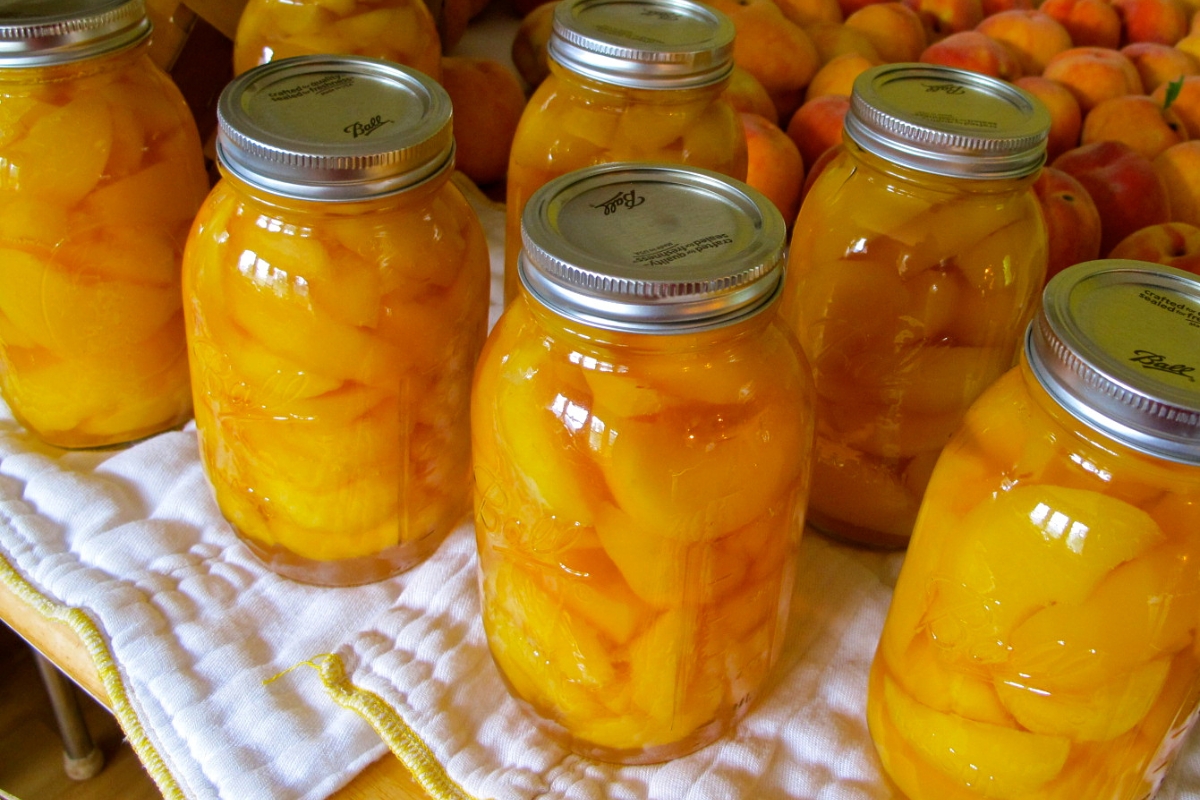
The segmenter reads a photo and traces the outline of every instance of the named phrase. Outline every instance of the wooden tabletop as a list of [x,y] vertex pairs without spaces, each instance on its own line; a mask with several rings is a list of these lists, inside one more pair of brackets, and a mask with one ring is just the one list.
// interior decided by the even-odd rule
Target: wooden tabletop
[[[101,704],[112,710],[112,702],[101,680],[94,661],[84,642],[67,622],[50,619],[28,602],[15,594],[6,584],[0,582],[0,618],[25,640],[55,664]],[[403,764],[389,753],[371,765],[346,786],[331,796],[335,800],[430,800],[431,796],[422,789]]]

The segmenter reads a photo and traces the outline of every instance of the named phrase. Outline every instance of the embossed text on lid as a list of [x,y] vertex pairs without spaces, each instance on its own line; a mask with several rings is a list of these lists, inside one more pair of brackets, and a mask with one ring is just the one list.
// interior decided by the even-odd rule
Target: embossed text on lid
[[141,41],[149,35],[152,26],[146,16],[143,0],[8,0],[0,4],[0,67],[32,67],[65,63],[121,50]]
[[1044,292],[1042,310],[1031,325],[1025,349],[1031,366],[1042,385],[1071,414],[1126,445],[1171,460],[1200,464],[1200,277],[1181,270],[1137,261],[1110,259],[1077,264],[1052,278]]
[[452,166],[454,146],[449,95],[434,80],[413,69],[379,59],[351,56],[301,56],[263,64],[240,75],[223,90],[218,105],[217,159],[224,168],[246,182],[281,196],[326,201],[352,201],[409,189]]
[[856,78],[844,126],[846,135],[869,152],[897,164],[933,174],[970,178],[996,179],[1021,177],[1035,173],[1043,164],[1051,117],[1043,105],[1027,92],[1010,83],[974,72],[926,64],[889,64],[868,69]]
[[686,0],[562,0],[555,9],[552,35],[548,45],[549,56],[569,69],[597,81],[635,88],[683,88],[707,85],[726,79],[732,69],[733,24],[726,15],[711,7]]
[[782,215],[768,199],[745,184],[711,171],[673,165],[616,163],[597,166],[564,175],[542,186],[530,199],[522,217],[523,251],[518,265],[521,278],[535,298],[566,316],[601,327],[655,332],[722,325],[756,311],[774,297],[782,277],[785,227]]

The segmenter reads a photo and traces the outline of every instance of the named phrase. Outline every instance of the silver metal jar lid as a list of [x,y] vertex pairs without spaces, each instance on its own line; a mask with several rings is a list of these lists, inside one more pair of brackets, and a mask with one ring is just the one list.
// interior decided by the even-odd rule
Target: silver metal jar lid
[[0,67],[37,67],[66,63],[118,51],[140,42],[150,34],[151,24],[147,17],[143,0],[9,0],[0,4]]
[[933,65],[903,63],[877,66],[860,73],[853,86],[850,106],[844,121],[844,134],[870,153],[901,166],[937,175],[979,179],[1016,178],[1034,174],[1045,161],[1046,145],[1051,119],[1043,104],[1013,84],[969,71]]
[[711,171],[669,164],[613,163],[582,169],[549,181],[532,195],[522,215],[523,250],[518,262],[520,278],[533,297],[562,316],[603,329],[661,333],[714,328],[751,316],[771,302],[782,282],[786,226],[781,214],[771,201],[748,185]]
[[631,88],[676,89],[709,85],[725,79],[733,69],[732,51],[735,31],[729,17],[714,8],[687,0],[562,0],[555,9],[552,32],[548,45],[548,55],[569,70],[597,81]]
[[361,200],[409,189],[453,167],[454,145],[450,97],[438,83],[418,71],[384,60],[360,56],[297,56],[260,65],[236,77],[223,91],[218,102],[217,160],[227,171],[249,184],[282,197],[333,202]]
[[1178,462],[1200,465],[1200,277],[1185,271],[1138,261],[1111,259],[1088,262],[1066,269],[1051,279],[1044,290],[1042,309],[1029,328],[1025,353],[1036,378],[1058,403],[1079,420],[1133,449]]

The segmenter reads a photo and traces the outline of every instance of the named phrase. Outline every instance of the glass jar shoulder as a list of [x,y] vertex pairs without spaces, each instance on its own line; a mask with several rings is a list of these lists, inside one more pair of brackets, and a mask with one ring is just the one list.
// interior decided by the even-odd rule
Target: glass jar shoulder
[[531,97],[517,129],[510,163],[516,170],[554,167],[559,174],[589,165],[624,160],[640,161],[657,160],[693,164],[742,178],[745,173],[745,144],[741,126],[731,106],[720,96],[726,82],[689,89],[641,89],[598,83],[552,64],[552,71]]

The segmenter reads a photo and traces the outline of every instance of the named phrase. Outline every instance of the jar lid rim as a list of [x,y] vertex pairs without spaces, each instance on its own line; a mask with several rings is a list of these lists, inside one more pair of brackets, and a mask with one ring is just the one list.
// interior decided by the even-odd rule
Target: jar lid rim
[[124,50],[146,39],[151,34],[152,24],[147,16],[144,0],[13,0],[0,9],[0,68],[52,66]]
[[1104,259],[1076,265],[1056,275],[1045,287],[1041,309],[1027,330],[1025,355],[1037,380],[1064,409],[1087,424],[1131,448],[1173,461],[1200,465],[1200,329],[1200,277],[1168,266],[1122,259]]

